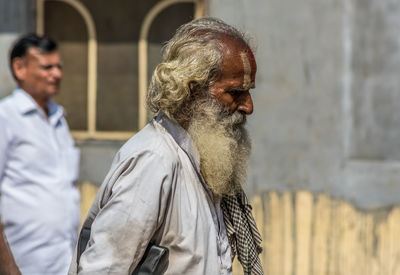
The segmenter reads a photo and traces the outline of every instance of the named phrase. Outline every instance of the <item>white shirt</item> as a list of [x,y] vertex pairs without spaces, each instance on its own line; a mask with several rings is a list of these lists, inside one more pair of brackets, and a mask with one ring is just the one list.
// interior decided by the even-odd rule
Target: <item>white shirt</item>
[[71,260],[77,236],[79,224],[79,193],[74,184],[78,178],[79,162],[79,151],[75,147],[65,120],[63,108],[52,101],[48,103],[49,113],[48,119],[30,95],[20,89],[16,89],[12,94],[0,101],[0,201],[1,219],[10,248],[18,266],[23,274],[33,275],[40,274],[66,274]]
[[72,263],[69,274],[130,274],[139,262],[149,242],[169,248],[169,265],[165,274],[194,274],[203,275],[232,274],[231,254],[220,206],[220,197],[214,195],[208,189],[199,173],[199,157],[186,131],[164,115],[160,115],[126,143],[116,155],[112,167],[98,193],[84,225],[90,224],[93,219],[90,239],[86,249],[81,256],[78,271],[76,265],[76,254]]

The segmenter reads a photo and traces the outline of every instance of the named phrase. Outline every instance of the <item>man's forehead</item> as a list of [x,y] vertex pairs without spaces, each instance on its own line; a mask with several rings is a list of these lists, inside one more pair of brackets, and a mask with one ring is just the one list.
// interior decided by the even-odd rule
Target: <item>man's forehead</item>
[[34,57],[43,55],[44,53],[38,48],[36,47],[32,47],[28,49],[26,55],[26,56],[30,57],[30,56]]
[[243,66],[243,88],[246,90],[250,90],[248,89],[254,88],[255,84],[254,85],[254,80],[252,80],[251,76],[254,69],[251,64],[248,52],[245,51],[241,51],[240,54]]
[[220,41],[219,41],[223,55],[222,66],[222,71],[223,77],[236,78],[236,79],[240,78],[242,83],[238,88],[247,90],[255,87],[255,76],[257,68],[253,53],[247,43],[240,39],[235,37],[225,35],[220,37]]
[[49,52],[44,52],[38,48],[34,47],[30,47],[32,48],[29,48],[26,55],[24,56],[29,60],[35,60],[41,62],[45,62],[49,61],[49,59],[53,60],[55,59],[59,60],[60,58],[59,54],[57,50]]

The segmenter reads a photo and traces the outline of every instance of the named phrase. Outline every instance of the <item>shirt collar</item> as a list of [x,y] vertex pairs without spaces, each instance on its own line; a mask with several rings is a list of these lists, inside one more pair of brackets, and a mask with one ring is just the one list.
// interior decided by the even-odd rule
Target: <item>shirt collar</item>
[[49,115],[49,120],[52,125],[56,125],[60,119],[66,115],[66,113],[63,107],[59,105],[52,100],[50,99],[47,106],[48,107]]
[[155,121],[159,123],[172,137],[182,150],[186,153],[200,180],[203,186],[210,196],[212,200],[216,200],[216,201],[220,200],[220,196],[214,194],[208,186],[200,171],[200,157],[198,152],[192,140],[187,131],[183,128],[175,121],[171,119],[164,113],[161,110],[157,116],[156,115]]
[[18,88],[14,90],[13,94],[15,101],[14,101],[17,107],[21,114],[26,114],[33,111],[37,111],[39,107],[32,97],[27,93],[23,90],[19,88]]
[[173,138],[176,142],[188,156],[193,165],[198,172],[200,172],[200,158],[198,152],[189,135],[187,131],[183,128],[175,121],[170,119],[161,110],[157,116],[156,116],[155,120],[165,128]]
[[[44,115],[42,110],[31,96],[21,88],[14,89],[13,96],[14,96],[16,105],[21,114],[25,115],[31,112],[38,112]],[[59,119],[65,115],[65,112],[63,107],[57,104],[52,100],[50,99],[47,105],[49,113],[49,120],[51,124],[55,125],[59,120]]]

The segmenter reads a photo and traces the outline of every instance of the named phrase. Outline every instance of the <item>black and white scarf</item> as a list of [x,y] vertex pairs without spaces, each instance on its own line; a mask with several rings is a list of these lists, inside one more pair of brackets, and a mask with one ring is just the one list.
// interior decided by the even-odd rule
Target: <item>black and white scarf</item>
[[237,254],[239,261],[243,267],[244,275],[263,275],[263,269],[258,255],[262,252],[261,244],[262,240],[253,216],[251,212],[252,208],[243,190],[234,195],[233,196],[223,196],[221,203],[226,230],[232,253],[232,261]]

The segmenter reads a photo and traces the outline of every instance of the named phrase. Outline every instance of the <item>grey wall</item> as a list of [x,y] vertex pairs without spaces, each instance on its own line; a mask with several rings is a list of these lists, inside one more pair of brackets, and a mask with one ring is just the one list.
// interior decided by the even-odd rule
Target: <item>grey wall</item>
[[0,84],[0,98],[8,94],[16,87],[9,71],[8,62],[8,50],[15,39],[20,35],[24,33],[34,31],[35,29],[35,1],[31,0],[30,1],[22,0],[0,0]]
[[17,38],[17,34],[13,33],[0,33],[0,84],[1,82],[0,89],[0,98],[1,98],[9,94],[15,87],[15,83],[12,78],[9,68],[8,61],[8,50],[5,49],[9,49],[13,41]]
[[106,175],[110,168],[113,159],[115,155],[119,148],[123,145],[123,141],[85,140],[84,141],[76,140],[77,145],[81,151],[80,176],[79,180],[82,182],[86,181],[96,185],[100,185],[103,181]]
[[400,115],[397,107],[400,99],[399,61],[400,47],[400,1],[347,0],[304,0],[300,1],[278,0],[210,0],[208,4],[209,14],[223,19],[247,32],[253,38],[258,66],[256,86],[253,96],[255,111],[249,121],[249,128],[253,141],[253,154],[251,158],[248,190],[253,194],[266,189],[283,190],[307,189],[316,192],[324,192],[350,201],[361,207],[378,207],[400,202],[400,145]]

